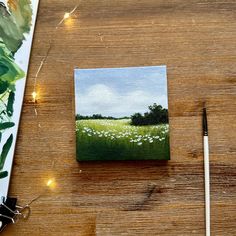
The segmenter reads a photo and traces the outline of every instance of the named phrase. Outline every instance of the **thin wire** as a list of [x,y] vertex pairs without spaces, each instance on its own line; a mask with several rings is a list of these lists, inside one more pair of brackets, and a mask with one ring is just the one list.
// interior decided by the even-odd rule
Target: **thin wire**
[[[51,50],[54,43],[55,35],[57,31],[62,24],[67,18],[65,18],[65,14],[63,17],[56,26],[54,32],[51,37],[49,41],[49,45],[45,55],[41,61],[36,73],[34,77],[33,76],[34,82],[34,88],[33,92],[36,92],[38,78],[40,73],[42,70],[47,60]],[[47,193],[48,189],[45,189],[42,193],[30,201],[27,205],[29,206],[40,198]],[[36,98],[34,101],[34,110],[36,117],[38,116],[37,107],[36,108],[37,100]],[[78,3],[69,13],[68,13],[70,17],[75,11],[76,11],[79,5]],[[38,128],[41,128],[40,122],[38,125]]]
[[[54,32],[51,37],[49,41],[49,46],[44,57],[43,58],[40,62],[40,64],[34,77],[33,76],[34,82],[33,88],[34,88],[33,92],[36,93],[37,82],[39,75],[43,68],[45,63],[47,60],[50,52],[54,43],[54,37],[57,31],[60,26],[68,17],[65,17],[65,14],[63,17],[56,26]],[[45,194],[47,193],[48,189],[47,187],[39,196],[38,196],[33,199],[26,205],[25,206],[29,207],[29,210],[31,204],[36,201]],[[10,211],[10,212],[15,214],[15,216],[21,214],[21,213],[17,211],[13,211],[3,203],[0,204],[0,205],[4,206],[4,207]],[[33,101],[34,103],[34,111],[37,118],[38,115],[37,108],[36,106],[37,100],[35,97]],[[69,17],[75,12],[79,5],[78,3],[68,14]],[[0,217],[4,217],[11,220],[14,224],[15,223],[15,219],[2,214],[0,214]],[[40,122],[38,125],[38,128],[41,128]],[[1,232],[3,229],[0,230],[0,231]]]
[[[36,92],[37,82],[39,75],[44,66],[45,62],[46,62],[50,52],[54,43],[55,35],[58,29],[62,23],[66,20],[65,15],[63,17],[56,26],[54,32],[51,37],[49,42],[49,46],[47,50],[45,55],[41,61],[37,71],[34,77],[34,88],[33,92]],[[74,12],[75,12],[78,7],[78,5],[77,5],[68,13],[70,17]],[[36,105],[36,101],[34,101],[34,107],[35,115],[37,116],[38,114]]]
[[27,205],[29,206],[40,198],[45,194],[47,194],[45,193],[49,190],[47,189],[44,191],[39,195],[31,200]]
[[[51,50],[54,43],[55,35],[57,31],[62,24],[67,18],[65,18],[65,14],[63,17],[58,23],[55,28],[54,32],[51,37],[49,41],[49,46],[47,50],[45,55],[41,61],[37,71],[34,77],[34,88],[33,92],[36,92],[37,83],[39,75],[43,68],[47,60]],[[29,206],[40,198],[47,193],[48,189],[47,187],[40,195],[39,195],[31,200],[27,205]],[[76,11],[79,6],[79,4],[78,4],[68,13],[69,15],[69,17]],[[34,103],[34,109],[36,117],[38,116],[38,114],[36,106],[36,100]],[[40,122],[38,125],[39,128],[41,128]]]

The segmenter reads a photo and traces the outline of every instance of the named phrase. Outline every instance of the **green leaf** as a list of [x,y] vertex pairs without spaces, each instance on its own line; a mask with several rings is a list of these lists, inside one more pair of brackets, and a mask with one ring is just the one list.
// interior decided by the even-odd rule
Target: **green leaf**
[[12,116],[13,114],[13,110],[14,112],[13,107],[13,106],[15,99],[15,93],[11,91],[8,98],[7,108],[7,112],[8,116]]
[[4,166],[6,158],[11,147],[13,140],[13,135],[11,134],[4,145],[2,149],[2,150],[0,158],[0,170],[2,170]]
[[[0,77],[2,81],[6,81],[10,84],[14,83],[18,80],[24,77],[25,75],[24,71],[17,65],[13,56],[11,52],[2,41],[0,38],[0,60],[1,73]],[[2,35],[1,26],[0,28],[0,33],[2,39]],[[0,12],[0,19],[1,17],[1,10]],[[7,72],[6,69],[6,68],[8,68]],[[7,28],[6,26],[5,24],[5,28]],[[0,24],[2,23],[1,21]]]
[[0,172],[0,179],[2,179],[8,176],[8,171],[2,171],[4,172]]
[[2,63],[0,63],[0,76],[1,76],[7,73],[8,71],[9,70],[7,66],[6,66]]
[[25,34],[30,32],[30,31],[32,24],[32,19],[33,11],[32,6],[34,1],[32,0],[7,0],[9,1],[5,1],[8,8],[8,10],[6,6],[5,8],[3,3],[0,4],[0,31],[1,37],[4,42],[6,42],[7,47],[14,53],[20,48],[22,44],[25,39]]
[[[7,90],[9,86],[9,85],[8,81],[4,81],[0,79],[0,94],[2,94],[7,91]],[[1,62],[0,65],[0,77],[1,75],[2,71],[1,67],[2,69]]]
[[2,137],[2,133],[0,131],[0,142],[1,144]]
[[0,130],[2,130],[10,128],[14,126],[16,124],[13,122],[3,122],[5,123],[0,123]]

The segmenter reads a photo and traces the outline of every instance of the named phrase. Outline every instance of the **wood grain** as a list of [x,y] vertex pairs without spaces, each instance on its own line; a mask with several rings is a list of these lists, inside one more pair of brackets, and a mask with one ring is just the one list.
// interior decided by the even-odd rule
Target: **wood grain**
[[[65,11],[70,11],[79,2],[75,0],[60,1],[56,0],[41,0],[35,34],[21,122],[17,144],[10,191],[10,196],[17,196],[21,204],[25,204],[44,191],[46,181],[50,178],[56,178],[56,188],[44,194],[32,204],[32,214],[28,221],[22,221],[7,228],[3,235],[112,235],[204,235],[204,198],[201,117],[202,103],[206,101],[209,114],[209,132],[211,171],[212,235],[236,235],[236,121],[236,2],[231,0],[101,0],[81,0],[78,9],[73,17],[62,25],[54,36],[55,25],[59,22]],[[110,162],[76,163],[75,156],[74,112],[73,91],[73,67],[84,68],[159,65],[168,65],[169,105],[171,133],[171,152],[172,160],[168,162]],[[37,87],[39,98],[37,106],[38,118],[34,113],[34,106],[30,101],[34,82],[33,78],[41,61],[47,50],[51,36],[53,39],[53,47],[38,80]]]

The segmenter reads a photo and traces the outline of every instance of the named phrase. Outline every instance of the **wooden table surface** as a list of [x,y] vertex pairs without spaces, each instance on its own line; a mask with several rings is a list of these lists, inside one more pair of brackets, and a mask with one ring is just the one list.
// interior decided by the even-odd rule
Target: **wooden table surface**
[[[72,0],[41,0],[38,15],[21,121],[15,156],[10,192],[10,196],[17,196],[21,204],[25,204],[42,193],[41,197],[32,204],[32,213],[30,219],[8,227],[2,235],[96,235],[100,236],[133,235],[204,235],[204,182],[201,119],[202,104],[205,100],[208,111],[211,172],[211,185],[212,235],[236,235],[236,74],[236,2],[232,0],[86,0],[79,1]],[[75,148],[73,86],[73,68],[78,67],[83,68],[160,65],[166,64],[168,69],[169,105],[171,136],[171,152],[172,160],[168,162],[143,161],[137,162],[107,162],[77,163],[75,159]],[[37,106],[38,116],[34,114],[34,106],[30,101],[34,82],[33,78],[42,59],[46,54],[51,37],[54,39],[51,50],[37,83],[39,98]],[[55,33],[55,27],[66,11],[71,11],[78,2],[79,6],[72,18],[67,20]],[[54,178],[56,183],[53,189],[45,190],[48,178]]]

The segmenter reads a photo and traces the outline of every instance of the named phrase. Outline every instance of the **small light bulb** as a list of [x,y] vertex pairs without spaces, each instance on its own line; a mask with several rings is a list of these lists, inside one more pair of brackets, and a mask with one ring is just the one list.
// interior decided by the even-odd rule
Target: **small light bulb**
[[69,18],[70,17],[70,13],[66,12],[64,15],[64,20]]
[[32,94],[33,101],[35,102],[36,101],[37,93],[34,91]]
[[47,186],[50,187],[51,187],[54,181],[52,180],[54,179],[49,179],[47,182]]

